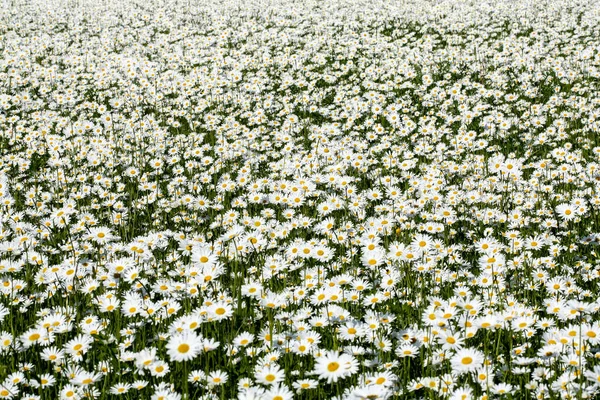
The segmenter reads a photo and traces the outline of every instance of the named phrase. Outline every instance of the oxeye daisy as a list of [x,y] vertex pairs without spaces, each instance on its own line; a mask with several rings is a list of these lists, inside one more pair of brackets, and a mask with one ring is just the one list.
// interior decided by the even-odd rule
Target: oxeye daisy
[[222,371],[215,371],[210,373],[206,379],[207,382],[209,386],[218,386],[223,385],[227,382],[228,378],[228,374]]
[[459,350],[452,356],[450,361],[454,372],[458,374],[461,374],[475,371],[483,365],[484,359],[484,355],[479,351],[474,349],[468,348],[464,348]]
[[392,386],[396,380],[397,379],[395,375],[388,371],[384,371],[384,372],[379,373],[367,378],[366,380],[368,384],[380,385],[385,386]]
[[296,381],[292,385],[298,394],[305,390],[313,389],[317,388],[318,382],[318,381],[310,379],[304,379]]
[[255,373],[255,379],[260,383],[264,385],[274,385],[282,381],[283,381],[285,374],[283,370],[276,364],[272,364],[272,365],[257,369]]
[[361,399],[381,399],[389,397],[392,393],[388,387],[383,385],[370,384],[362,387],[355,388],[352,392],[352,398]]
[[377,250],[365,252],[362,256],[361,261],[364,266],[368,268],[374,268],[384,262],[385,258],[385,253],[381,250],[377,249]]
[[410,344],[404,344],[402,345],[396,349],[396,354],[401,358],[407,357],[411,358],[415,357],[419,354],[419,350],[417,346]]
[[93,337],[89,335],[78,335],[78,336],[66,343],[64,347],[67,354],[77,360],[82,360],[83,356],[89,349],[91,345],[94,341]]
[[218,259],[217,255],[210,249],[204,246],[196,246],[192,248],[191,256],[192,262],[197,265],[204,267],[210,267],[214,266]]
[[328,351],[316,359],[316,362],[314,374],[318,376],[321,379],[327,380],[328,383],[335,382],[339,380],[350,376],[357,372],[358,368],[358,362],[352,355],[346,354],[340,354],[336,351]]
[[246,332],[244,332],[235,338],[234,343],[235,345],[244,347],[250,345],[254,340],[254,335],[250,333]]
[[41,388],[49,387],[53,386],[57,382],[56,381],[55,377],[49,374],[42,374],[39,378],[38,383]]
[[201,352],[200,339],[196,334],[190,331],[185,331],[185,332],[170,336],[167,346],[167,352],[171,360],[179,362],[192,360]]
[[577,216],[576,209],[577,208],[570,204],[562,203],[564,204],[559,204],[556,208],[556,212],[558,216],[562,219],[566,221],[570,221],[576,218]]
[[0,386],[0,398],[4,398],[8,399],[12,398],[18,394],[19,390],[18,386],[15,385],[10,383],[6,383],[1,385]]
[[21,341],[25,347],[30,347],[38,343],[42,342],[43,338],[48,334],[43,330],[33,329],[31,329],[21,335]]
[[293,399],[293,392],[288,389],[285,385],[278,385],[273,387],[272,387],[264,393],[264,394],[261,398],[268,400],[289,400]]
[[228,304],[223,302],[217,302],[209,307],[207,318],[210,320],[219,321],[227,319],[233,315],[233,311],[232,306]]
[[149,368],[151,375],[155,377],[161,377],[166,375],[170,370],[169,365],[166,363],[162,361],[157,361],[152,364]]
[[135,380],[131,385],[131,387],[137,390],[141,390],[145,388],[148,384],[148,382],[143,380]]
[[462,347],[464,342],[464,337],[457,334],[454,334],[448,331],[441,333],[439,337],[439,341],[442,345],[442,348],[446,350],[453,349],[458,349]]
[[140,352],[136,354],[135,363],[138,368],[149,368],[157,360],[156,355],[156,348],[150,347],[140,351]]
[[130,384],[123,384],[120,383],[113,385],[110,390],[111,395],[112,394],[117,395],[125,394],[130,390],[131,386]]
[[191,371],[188,377],[188,382],[192,383],[193,384],[200,384],[206,381],[206,375],[203,371],[197,370]]
[[110,229],[107,227],[92,227],[88,236],[88,240],[94,241],[99,244],[104,244],[114,239]]
[[310,341],[304,339],[304,340],[295,341],[291,350],[293,353],[301,355],[308,354],[310,353],[313,348],[313,344],[309,342]]
[[355,322],[349,322],[344,326],[340,328],[339,333],[340,337],[345,340],[354,340],[355,338],[363,336],[365,332],[362,324]]

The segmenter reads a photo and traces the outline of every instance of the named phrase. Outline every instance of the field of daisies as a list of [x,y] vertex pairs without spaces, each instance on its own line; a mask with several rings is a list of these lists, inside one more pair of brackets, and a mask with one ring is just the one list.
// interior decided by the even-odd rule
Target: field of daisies
[[290,400],[435,399],[591,399],[600,397],[600,1],[334,0],[3,0],[0,10],[0,399],[46,400],[113,399],[185,400],[190,399]]

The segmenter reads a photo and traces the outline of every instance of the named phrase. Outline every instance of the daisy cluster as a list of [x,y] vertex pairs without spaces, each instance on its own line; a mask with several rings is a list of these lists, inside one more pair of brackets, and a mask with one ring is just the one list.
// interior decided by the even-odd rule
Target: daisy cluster
[[497,1],[211,0],[32,0],[3,2],[0,15],[0,399],[337,399],[591,399],[600,394],[600,5],[596,0]]

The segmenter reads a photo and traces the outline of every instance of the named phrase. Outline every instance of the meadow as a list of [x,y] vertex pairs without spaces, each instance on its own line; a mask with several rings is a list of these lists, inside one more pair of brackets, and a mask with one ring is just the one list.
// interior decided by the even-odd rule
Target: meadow
[[436,0],[244,0],[3,0],[0,10],[0,399],[46,400],[115,399],[365,400],[369,399],[518,400],[600,399],[600,2],[584,0],[494,1]]

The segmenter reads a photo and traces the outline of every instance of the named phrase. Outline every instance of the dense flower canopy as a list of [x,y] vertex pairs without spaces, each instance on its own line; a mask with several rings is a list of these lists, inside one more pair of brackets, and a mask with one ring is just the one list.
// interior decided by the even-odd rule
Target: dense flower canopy
[[4,1],[0,17],[0,398],[19,399],[149,398],[154,399],[391,399],[592,398],[600,393],[600,136],[600,5],[593,1],[329,0],[169,1],[155,0]]

